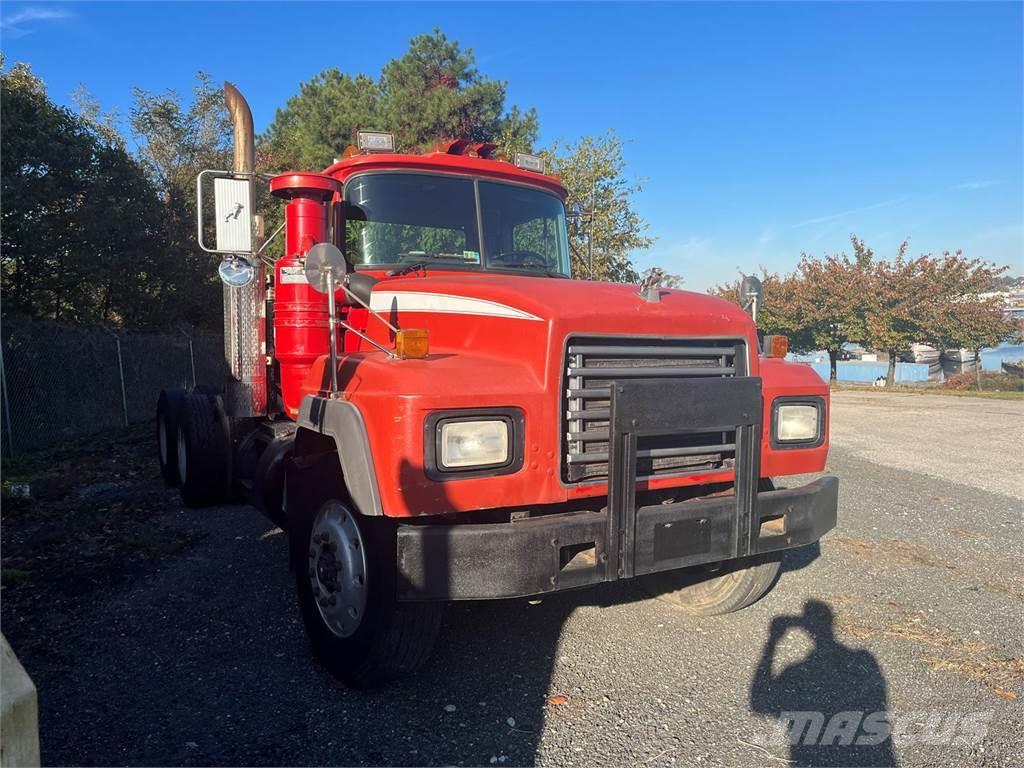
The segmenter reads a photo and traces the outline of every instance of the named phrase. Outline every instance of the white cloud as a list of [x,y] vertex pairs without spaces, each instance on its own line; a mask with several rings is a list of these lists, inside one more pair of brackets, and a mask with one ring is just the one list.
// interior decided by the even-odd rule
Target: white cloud
[[839,212],[816,217],[795,224],[792,228],[796,228],[833,222],[855,214],[900,204],[911,199],[911,197],[906,195],[901,197],[887,200],[860,207]]
[[973,191],[987,188],[1000,184],[998,180],[985,179],[987,180],[975,180],[964,182],[954,185],[955,189],[970,191]]
[[34,23],[60,20],[69,18],[73,15],[68,9],[36,6],[26,6],[14,12],[0,17],[0,26],[6,37],[13,39],[25,36],[33,30],[28,27]]

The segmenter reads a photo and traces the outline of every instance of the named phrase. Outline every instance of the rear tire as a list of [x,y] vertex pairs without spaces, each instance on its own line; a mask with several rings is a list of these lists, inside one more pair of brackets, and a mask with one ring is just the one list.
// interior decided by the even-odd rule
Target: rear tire
[[178,414],[177,466],[178,484],[185,506],[196,508],[224,503],[230,478],[229,441],[224,422],[214,400],[203,394],[191,393],[182,397]]
[[[355,512],[345,492],[337,486],[309,494],[309,498],[297,499],[290,489],[303,482],[293,475],[288,478],[289,537],[300,612],[313,653],[332,677],[350,687],[363,689],[375,687],[417,671],[428,659],[438,635],[444,607],[444,603],[401,603],[396,600],[397,523],[386,518],[367,518]],[[339,546],[364,551],[365,557],[335,557]],[[305,487],[310,489],[314,478],[303,478]],[[355,612],[338,616],[341,609]],[[331,531],[329,540],[324,539],[325,531]],[[353,591],[349,585],[362,581]]]
[[158,459],[162,478],[168,487],[176,487],[178,483],[177,448],[179,426],[177,421],[182,399],[186,396],[184,390],[179,388],[161,390],[158,400],[156,418],[156,436],[158,447]]

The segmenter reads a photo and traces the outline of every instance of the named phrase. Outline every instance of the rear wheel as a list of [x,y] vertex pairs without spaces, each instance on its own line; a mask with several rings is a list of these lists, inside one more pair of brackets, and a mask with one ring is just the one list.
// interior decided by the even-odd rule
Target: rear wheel
[[178,423],[176,453],[178,484],[184,504],[190,507],[202,507],[222,503],[226,500],[230,471],[229,451],[230,447],[224,420],[219,413],[215,401],[206,395],[193,392],[182,397],[178,411]]
[[289,498],[289,534],[298,600],[307,635],[315,655],[331,675],[352,688],[371,688],[414,672],[427,661],[437,636],[443,611],[443,603],[401,603],[396,600],[396,524],[385,518],[368,519],[354,512],[346,495],[338,490],[312,502],[306,501],[293,508],[293,498]]
[[161,390],[158,400],[156,417],[157,427],[158,459],[162,477],[167,487],[174,487],[178,485],[178,417],[181,401],[185,396],[184,390],[176,388]]

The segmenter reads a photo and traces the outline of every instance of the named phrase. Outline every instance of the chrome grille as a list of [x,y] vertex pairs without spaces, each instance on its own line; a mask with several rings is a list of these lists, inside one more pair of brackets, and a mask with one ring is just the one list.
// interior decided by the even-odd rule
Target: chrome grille
[[[609,385],[617,379],[638,379],[742,376],[746,374],[745,344],[741,339],[682,339],[623,337],[573,337],[568,340],[565,356],[562,418],[563,446],[562,474],[567,483],[607,477],[610,404]],[[721,469],[735,459],[735,430],[708,432],[692,432],[644,438],[638,442],[637,478]]]

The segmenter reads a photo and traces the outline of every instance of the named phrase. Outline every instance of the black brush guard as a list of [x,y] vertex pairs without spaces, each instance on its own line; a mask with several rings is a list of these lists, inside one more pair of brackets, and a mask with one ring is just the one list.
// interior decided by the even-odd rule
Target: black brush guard
[[[496,524],[401,525],[398,532],[398,593],[401,600],[453,600],[529,596],[684,567],[778,551],[814,542],[836,525],[839,479],[827,475],[803,487],[758,493],[762,416],[763,412],[760,377],[616,381],[612,387],[610,426],[608,507],[597,511],[553,514]],[[637,506],[636,483],[637,441],[642,437],[689,432],[735,430],[735,493],[651,506]]]

